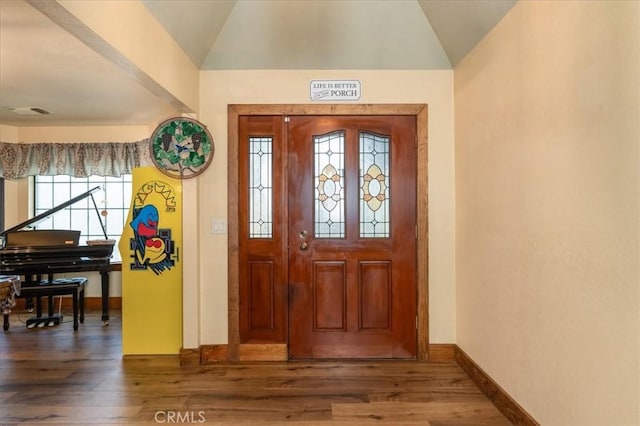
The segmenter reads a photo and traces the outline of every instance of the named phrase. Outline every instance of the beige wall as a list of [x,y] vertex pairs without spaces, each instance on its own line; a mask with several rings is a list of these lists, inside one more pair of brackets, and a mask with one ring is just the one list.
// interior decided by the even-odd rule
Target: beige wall
[[69,143],[92,142],[130,142],[143,140],[149,137],[156,123],[145,126],[100,126],[66,127],[62,126],[58,127],[20,127],[18,132],[19,142],[46,142]]
[[309,84],[312,79],[356,79],[362,82],[362,103],[425,103],[429,105],[429,253],[430,338],[433,343],[455,343],[454,211],[453,154],[453,71],[325,71],[210,71],[201,73],[200,119],[208,126],[216,142],[215,158],[209,169],[199,178],[200,270],[200,344],[227,343],[227,235],[214,235],[210,233],[212,219],[227,218],[227,105],[249,103],[285,103],[298,104],[309,103]]
[[590,1],[520,1],[468,57],[455,69],[457,344],[543,425],[640,425],[640,209],[639,205],[640,83],[640,2]]

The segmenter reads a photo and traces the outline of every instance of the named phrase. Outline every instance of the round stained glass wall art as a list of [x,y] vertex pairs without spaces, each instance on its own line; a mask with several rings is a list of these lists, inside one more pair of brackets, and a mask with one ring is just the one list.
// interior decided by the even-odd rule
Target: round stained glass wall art
[[206,126],[194,119],[183,117],[176,117],[164,121],[157,126],[151,137],[151,157],[156,167],[165,174],[171,177],[182,179],[195,177],[204,172],[209,165],[214,155],[214,141]]

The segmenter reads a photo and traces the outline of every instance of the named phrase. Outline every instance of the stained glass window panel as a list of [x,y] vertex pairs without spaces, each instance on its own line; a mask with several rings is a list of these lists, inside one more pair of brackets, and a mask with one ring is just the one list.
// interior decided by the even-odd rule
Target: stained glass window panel
[[249,238],[272,238],[273,234],[273,210],[272,206],[273,194],[273,178],[272,174],[273,150],[273,139],[270,137],[249,137]]
[[369,133],[361,132],[359,137],[360,177],[360,238],[389,238],[390,234],[390,137]]
[[345,154],[344,150],[345,136],[344,131],[339,131],[320,136],[314,136],[314,161],[315,213],[314,222],[315,238],[345,238],[345,187],[344,172]]

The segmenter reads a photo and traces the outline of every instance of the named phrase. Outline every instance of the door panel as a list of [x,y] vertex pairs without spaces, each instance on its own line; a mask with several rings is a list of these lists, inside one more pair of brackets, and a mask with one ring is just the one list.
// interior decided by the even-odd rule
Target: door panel
[[390,330],[391,326],[391,315],[392,311],[391,300],[392,295],[391,274],[391,263],[387,261],[383,262],[360,262],[359,287],[360,300],[359,306],[361,314],[359,323],[361,330]]
[[312,309],[314,318],[313,327],[315,331],[346,331],[346,275],[345,262],[330,262],[320,261],[314,263],[313,268],[314,272],[312,284],[313,288],[313,304]]
[[241,343],[255,343],[259,342],[286,343],[287,335],[287,293],[286,198],[284,178],[284,170],[283,121],[281,115],[273,116],[239,116],[239,144],[238,148],[239,166],[239,186],[242,190],[238,202],[238,239],[239,257],[238,261],[239,279],[239,339]]
[[288,147],[289,323],[289,350],[291,358],[415,358],[416,354],[416,174],[415,116],[305,116],[291,117],[288,129]]
[[248,306],[248,329],[253,330],[274,330],[275,326],[275,309],[274,301],[276,293],[276,288],[274,280],[274,261],[248,261],[248,276],[247,285],[249,285],[247,302]]

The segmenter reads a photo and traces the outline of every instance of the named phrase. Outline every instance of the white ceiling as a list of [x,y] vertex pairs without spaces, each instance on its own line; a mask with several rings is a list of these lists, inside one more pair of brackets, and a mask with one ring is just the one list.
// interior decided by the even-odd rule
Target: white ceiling
[[[452,69],[512,7],[516,0],[142,0],[143,4],[201,70],[231,69]],[[157,122],[175,112],[175,106],[158,94],[154,85],[135,77],[117,61],[109,59],[69,31],[51,11],[58,7],[56,0],[0,0],[0,124],[19,126],[147,125]],[[37,107],[50,111],[49,115],[21,115],[7,108]]]

